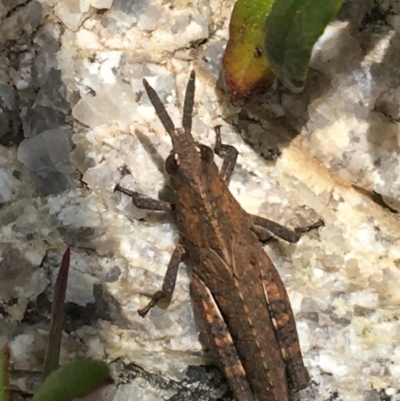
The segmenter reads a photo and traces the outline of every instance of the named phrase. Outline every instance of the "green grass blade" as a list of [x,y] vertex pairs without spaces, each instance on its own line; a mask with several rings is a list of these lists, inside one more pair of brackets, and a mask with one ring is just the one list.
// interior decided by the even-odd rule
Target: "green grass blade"
[[51,372],[58,368],[61,343],[62,329],[65,312],[64,304],[67,287],[70,259],[70,248],[67,248],[63,256],[60,267],[55,286],[51,311],[51,321],[48,346],[47,349],[44,364],[42,375],[42,383]]
[[9,380],[10,358],[10,349],[7,344],[4,348],[0,350],[0,401],[9,401]]

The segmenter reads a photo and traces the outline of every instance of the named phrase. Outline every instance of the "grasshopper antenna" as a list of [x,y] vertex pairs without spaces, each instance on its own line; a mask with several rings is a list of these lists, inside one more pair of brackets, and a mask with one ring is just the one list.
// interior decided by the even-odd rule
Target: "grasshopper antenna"
[[195,87],[195,72],[196,71],[192,70],[190,76],[187,86],[185,96],[183,109],[182,126],[186,134],[190,134],[192,127],[192,116],[194,103]]
[[171,137],[174,137],[176,134],[175,127],[173,122],[166,110],[158,95],[155,90],[151,87],[146,79],[143,79],[143,84],[149,98],[160,120],[164,127]]

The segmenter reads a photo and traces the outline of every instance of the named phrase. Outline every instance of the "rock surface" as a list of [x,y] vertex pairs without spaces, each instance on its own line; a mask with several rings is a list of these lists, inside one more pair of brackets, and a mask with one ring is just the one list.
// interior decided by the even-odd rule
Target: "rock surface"
[[[169,191],[163,165],[172,145],[143,90],[142,78],[146,78],[159,94],[177,127],[180,122],[184,90],[191,68],[197,71],[196,105],[193,126],[194,138],[210,146],[216,140],[212,127],[221,123],[223,140],[241,153],[229,188],[247,211],[292,227],[324,218],[326,226],[293,245],[274,240],[265,246],[286,284],[297,323],[305,362],[314,384],[300,394],[300,399],[357,401],[400,400],[399,241],[400,180],[399,101],[400,8],[396,0],[349,0],[315,47],[308,84],[304,92],[295,96],[277,84],[256,104],[234,108],[217,84],[233,1],[210,0],[163,2],[159,0],[45,0],[17,1],[1,0],[0,5],[0,309],[0,346],[9,341],[12,351],[13,370],[25,373],[13,376],[14,397],[32,393],[43,361],[49,326],[49,301],[62,253],[68,245],[72,251],[62,361],[85,356],[110,362],[118,385],[104,390],[96,399],[123,401],[138,398],[145,400],[231,400],[226,382],[215,368],[206,365],[212,362],[195,320],[188,291],[190,273],[185,265],[181,268],[172,302],[167,308],[157,307],[143,320],[136,312],[160,286],[178,235],[170,214],[137,210],[126,196],[112,192],[117,183],[155,198]],[[274,162],[266,160],[271,148],[282,152]]]

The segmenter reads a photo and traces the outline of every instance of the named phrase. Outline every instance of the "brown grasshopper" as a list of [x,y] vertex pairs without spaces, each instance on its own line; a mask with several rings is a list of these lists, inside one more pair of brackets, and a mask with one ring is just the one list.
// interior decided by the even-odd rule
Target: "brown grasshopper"
[[238,401],[289,401],[289,390],[298,391],[308,386],[310,379],[302,359],[295,322],[287,293],[278,272],[258,241],[257,234],[260,227],[290,242],[297,242],[302,234],[323,225],[322,220],[312,225],[292,231],[267,219],[246,213],[230,192],[228,186],[238,154],[236,148],[222,143],[219,129],[216,129],[215,153],[224,157],[220,173],[213,159],[214,153],[209,147],[196,143],[191,134],[195,86],[195,74],[192,70],[186,91],[183,110],[182,129],[176,129],[164,106],[153,88],[143,79],[143,84],[159,118],[171,138],[173,148],[165,164],[175,196],[174,204],[149,198],[141,194],[116,186],[116,190],[131,196],[135,206],[151,210],[174,211],[181,238],[172,255],[161,290],[156,292],[147,306],[138,312],[143,317],[159,300],[172,296],[182,255],[186,254],[192,267],[191,294],[204,324],[211,345]]

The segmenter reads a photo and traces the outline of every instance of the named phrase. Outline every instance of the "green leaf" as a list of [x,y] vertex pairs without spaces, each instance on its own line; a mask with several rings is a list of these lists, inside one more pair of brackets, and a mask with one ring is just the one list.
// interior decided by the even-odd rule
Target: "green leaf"
[[2,349],[0,351],[0,401],[9,401],[9,373],[10,365],[9,367],[10,361],[10,350],[7,345]]
[[70,260],[70,248],[68,248],[63,255],[60,268],[55,285],[51,311],[51,320],[49,338],[42,374],[42,381],[44,381],[51,372],[58,368],[61,343],[62,330],[64,319],[65,310],[64,305],[68,279]]
[[265,19],[269,12],[274,0],[238,0],[235,5],[231,17],[229,31],[229,40],[222,61],[222,69],[226,86],[230,94],[232,100],[235,101],[248,97],[257,92],[262,92],[269,88],[275,79],[274,75],[265,56],[264,43],[264,37]]
[[342,4],[343,0],[276,0],[273,5],[266,19],[265,26],[265,45],[266,55],[275,74],[288,88],[295,92],[299,92],[303,89],[307,74],[313,45],[322,34],[325,28],[336,14]]
[[75,397],[82,397],[103,386],[113,382],[109,372],[108,366],[102,362],[85,359],[73,361],[52,372],[41,385],[31,401],[69,401]]

